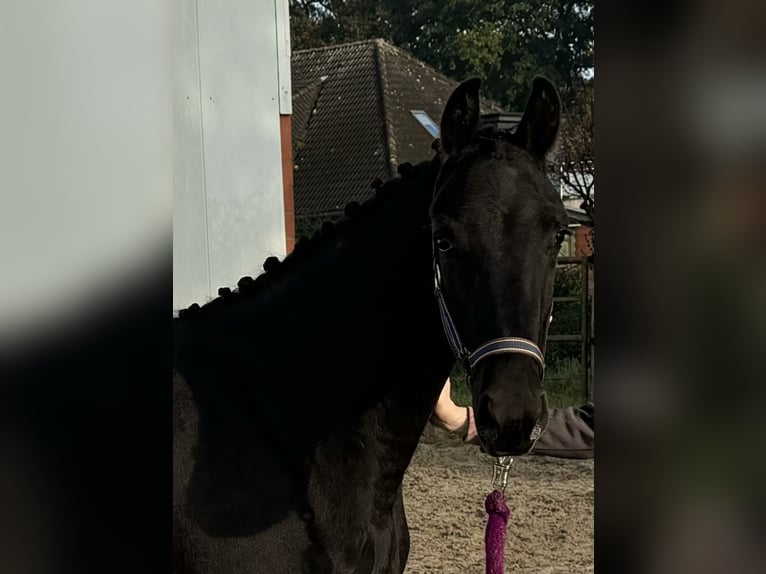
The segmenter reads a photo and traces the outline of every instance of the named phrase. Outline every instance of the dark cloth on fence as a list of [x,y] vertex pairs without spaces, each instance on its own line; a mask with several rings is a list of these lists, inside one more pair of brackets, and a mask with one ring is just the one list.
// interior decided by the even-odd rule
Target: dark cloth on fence
[[[594,459],[594,403],[590,402],[578,407],[567,407],[551,409],[549,415],[549,423],[546,430],[535,444],[530,454],[548,456],[567,459]],[[476,433],[472,407],[467,407],[468,417],[462,437],[467,444],[479,444],[479,439]]]

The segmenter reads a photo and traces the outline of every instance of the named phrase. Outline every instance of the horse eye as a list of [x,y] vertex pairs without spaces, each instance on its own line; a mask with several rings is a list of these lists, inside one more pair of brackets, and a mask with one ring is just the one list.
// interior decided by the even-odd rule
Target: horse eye
[[571,231],[568,229],[564,228],[559,230],[556,236],[556,244],[560,246],[564,241],[565,238],[569,235],[571,235]]
[[436,244],[438,249],[442,252],[446,252],[450,250],[452,248],[452,244],[446,239],[439,239]]

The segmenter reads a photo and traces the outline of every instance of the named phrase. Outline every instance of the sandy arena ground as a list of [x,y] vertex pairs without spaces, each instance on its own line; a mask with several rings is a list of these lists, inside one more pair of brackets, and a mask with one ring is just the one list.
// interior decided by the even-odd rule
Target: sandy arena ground
[[[475,447],[468,447],[441,431],[429,429],[424,436],[404,479],[404,498],[411,539],[411,547],[406,574],[484,574],[484,498],[489,491],[492,477],[492,459]],[[593,512],[594,494],[593,461],[562,460],[529,456],[516,459],[513,463],[506,495],[511,512],[506,539],[506,573],[576,574],[593,572]]]

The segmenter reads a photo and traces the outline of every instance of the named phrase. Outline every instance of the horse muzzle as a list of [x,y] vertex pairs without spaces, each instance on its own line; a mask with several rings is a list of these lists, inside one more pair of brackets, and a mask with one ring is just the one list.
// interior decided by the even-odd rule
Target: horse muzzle
[[537,440],[547,428],[549,415],[547,399],[544,391],[540,391],[539,395],[532,397],[517,397],[499,401],[485,394],[479,401],[478,411],[475,407],[478,434],[483,450],[493,456],[517,456],[529,453]]

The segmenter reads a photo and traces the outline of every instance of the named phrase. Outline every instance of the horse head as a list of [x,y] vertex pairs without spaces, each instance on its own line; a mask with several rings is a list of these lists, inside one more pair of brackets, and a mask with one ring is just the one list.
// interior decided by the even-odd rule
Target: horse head
[[438,153],[440,166],[430,210],[436,290],[445,331],[454,351],[468,369],[479,438],[484,449],[493,456],[526,454],[547,422],[547,407],[543,385],[545,339],[551,316],[556,257],[567,230],[567,217],[561,198],[545,174],[545,157],[555,141],[560,121],[560,101],[554,85],[539,77],[533,83],[525,111],[516,130],[479,129],[479,79],[471,79],[461,84],[452,94],[443,112]]

